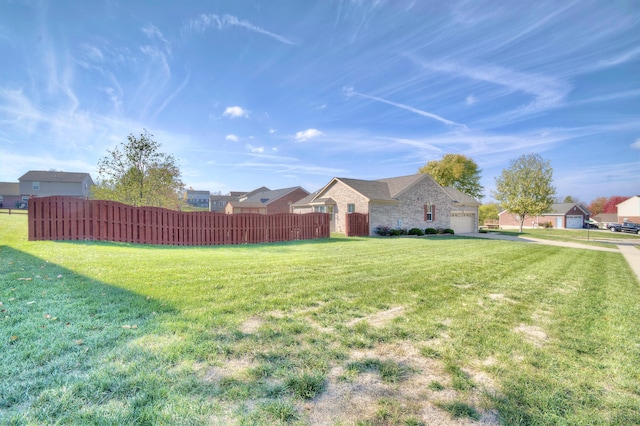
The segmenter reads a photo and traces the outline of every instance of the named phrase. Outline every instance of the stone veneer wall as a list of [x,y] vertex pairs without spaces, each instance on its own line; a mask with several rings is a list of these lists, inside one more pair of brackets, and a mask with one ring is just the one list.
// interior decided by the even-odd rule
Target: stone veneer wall
[[[370,227],[372,236],[377,227],[383,226],[408,229],[417,228],[450,228],[451,199],[433,180],[425,179],[413,186],[399,197],[399,204],[374,203],[370,204]],[[425,204],[433,204],[435,208],[435,220],[430,222],[424,221],[424,208]]]

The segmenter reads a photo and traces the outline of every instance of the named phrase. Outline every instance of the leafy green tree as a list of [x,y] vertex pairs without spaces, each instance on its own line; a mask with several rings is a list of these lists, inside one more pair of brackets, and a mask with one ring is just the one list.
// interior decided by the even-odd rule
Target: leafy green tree
[[429,174],[436,182],[442,186],[452,186],[462,192],[478,200],[482,199],[484,187],[479,184],[481,171],[473,160],[461,154],[445,154],[441,160],[436,160],[430,161],[424,166],[420,168],[418,172],[422,174]]
[[503,170],[501,176],[496,178],[496,189],[493,195],[503,209],[509,211],[520,223],[520,232],[522,232],[525,219],[547,212],[554,201],[555,189],[552,185],[553,171],[549,161],[543,159],[537,154],[528,154],[511,161],[509,168]]
[[160,144],[153,140],[153,136],[145,130],[139,137],[129,134],[127,142],[112,150],[107,150],[107,155],[101,159],[98,165],[98,182],[92,190],[92,198],[116,201],[135,206],[149,206],[171,208],[176,208],[180,206],[182,193],[184,185],[180,178],[180,170],[175,159],[172,155],[159,152]]
[[484,224],[485,220],[498,220],[500,211],[498,203],[487,203],[489,204],[484,204],[479,207],[479,223],[480,225]]

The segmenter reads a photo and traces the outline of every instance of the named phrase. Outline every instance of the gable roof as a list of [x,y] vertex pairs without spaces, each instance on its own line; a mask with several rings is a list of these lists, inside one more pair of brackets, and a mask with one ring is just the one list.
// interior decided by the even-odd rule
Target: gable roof
[[[556,203],[552,204],[548,211],[541,215],[556,215],[563,216],[569,213],[574,206],[583,211],[584,214],[589,215],[591,214],[587,209],[582,206],[578,204],[572,203]],[[499,213],[499,215],[504,213],[508,213],[508,210],[504,210]]]
[[19,183],[15,182],[16,183],[10,182],[0,182],[0,195],[7,196],[19,196],[20,194]]
[[447,193],[454,203],[461,205],[472,206],[480,206],[481,203],[474,199],[474,198],[451,186],[443,187],[446,193]]
[[29,171],[18,179],[20,181],[58,182],[71,183],[82,183],[88,176],[91,182],[94,182],[91,178],[90,174],[86,173],[51,171]]
[[582,210],[586,214],[591,214],[585,208],[578,204],[572,203],[557,203],[552,205],[548,213],[551,214],[557,214],[566,215],[569,211],[573,209],[574,206]]
[[312,202],[315,198],[321,196],[322,193],[336,182],[341,182],[367,198],[371,201],[384,202],[397,202],[399,197],[406,191],[419,182],[426,180],[430,180],[436,186],[442,188],[445,193],[452,201],[461,205],[468,205],[479,206],[481,203],[471,197],[452,187],[441,187],[429,174],[415,174],[412,175],[374,180],[364,180],[345,178],[334,178],[324,187],[316,193],[313,198],[308,201],[308,203]]
[[241,200],[241,203],[261,203],[266,205],[271,203],[296,190],[300,189],[308,194],[309,192],[298,186],[294,187],[280,189],[276,190],[266,190],[258,192],[255,191],[249,195],[245,198]]

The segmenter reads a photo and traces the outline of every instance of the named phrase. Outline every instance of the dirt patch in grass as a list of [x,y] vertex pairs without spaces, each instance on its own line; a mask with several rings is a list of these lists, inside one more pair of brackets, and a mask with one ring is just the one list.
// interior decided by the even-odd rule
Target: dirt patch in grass
[[358,318],[348,322],[346,325],[351,327],[355,325],[360,322],[365,321],[372,326],[376,327],[380,327],[384,325],[395,318],[401,316],[404,312],[404,307],[400,306],[384,311],[380,312],[367,316],[363,318]]
[[515,300],[511,299],[507,297],[503,294],[491,294],[488,296],[491,300],[498,301],[504,301],[510,303],[515,304],[519,303]]
[[521,324],[513,330],[516,332],[524,335],[527,340],[537,347],[542,347],[548,341],[548,337],[542,328],[535,326]]
[[[382,344],[373,349],[352,351],[347,363],[335,367],[329,372],[326,390],[315,400],[303,404],[300,410],[306,413],[310,423],[315,425],[328,424],[354,424],[364,421],[368,421],[374,424],[402,424],[409,419],[419,420],[425,424],[452,425],[499,424],[496,414],[477,408],[482,398],[480,388],[469,391],[463,395],[451,388],[451,376],[445,371],[441,361],[427,358],[421,355],[412,342],[403,342],[392,344]],[[357,362],[366,360],[376,360],[395,363],[406,371],[401,380],[391,383],[384,381],[378,371],[367,371],[353,375],[344,367],[351,362]],[[476,407],[481,416],[479,422],[466,418],[453,418],[451,414],[437,405],[443,403],[457,401],[461,398]],[[472,374],[491,386],[493,382],[485,373]]]
[[201,373],[203,381],[211,383],[217,383],[226,378],[240,376],[252,368],[256,366],[255,362],[246,358],[238,358],[226,360],[222,366],[213,366],[201,364],[194,364],[194,370]]
[[261,317],[253,316],[244,321],[240,326],[239,330],[245,334],[252,334],[258,331],[260,327],[264,324],[264,321]]

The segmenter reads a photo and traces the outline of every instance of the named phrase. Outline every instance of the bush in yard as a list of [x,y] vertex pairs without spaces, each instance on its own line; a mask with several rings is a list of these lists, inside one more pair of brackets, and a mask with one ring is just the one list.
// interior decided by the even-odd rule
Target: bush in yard
[[393,229],[390,231],[390,235],[393,236],[398,236],[407,235],[408,231],[406,229],[402,229],[398,228],[397,229]]
[[425,234],[428,235],[433,235],[437,234],[437,230],[434,228],[426,228],[425,230]]
[[417,228],[412,228],[408,231],[408,235],[413,235],[420,236],[424,235],[424,233],[421,229]]
[[375,229],[375,234],[382,236],[387,236],[391,235],[391,228],[386,226],[380,226]]
[[453,235],[454,234],[454,230],[453,230],[449,228],[442,230],[443,235],[444,234],[449,234]]

